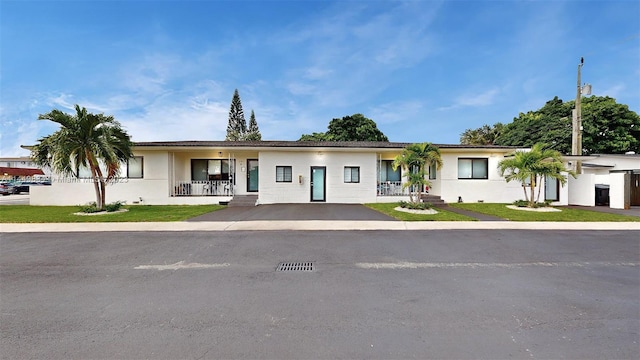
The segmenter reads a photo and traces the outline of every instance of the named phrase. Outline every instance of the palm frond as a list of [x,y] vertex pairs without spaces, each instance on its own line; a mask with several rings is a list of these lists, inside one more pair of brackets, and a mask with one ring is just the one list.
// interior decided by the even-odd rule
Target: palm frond
[[104,187],[104,182],[117,177],[122,163],[133,156],[132,148],[133,144],[130,137],[117,121],[111,116],[90,113],[83,107],[75,105],[76,115],[66,114],[58,110],[53,110],[49,113],[40,115],[38,119],[43,120],[49,120],[60,124],[61,128],[52,134],[39,140],[32,150],[32,156],[38,165],[47,166],[57,173],[77,177],[82,166],[89,169],[96,185],[97,203],[104,204]]

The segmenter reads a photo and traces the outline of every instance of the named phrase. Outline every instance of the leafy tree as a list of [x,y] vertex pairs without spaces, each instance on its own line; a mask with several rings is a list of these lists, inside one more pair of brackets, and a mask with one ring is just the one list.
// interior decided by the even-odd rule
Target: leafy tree
[[121,163],[132,157],[132,143],[129,136],[117,121],[111,116],[88,113],[86,108],[75,105],[76,115],[70,115],[55,109],[49,113],[39,115],[38,120],[49,120],[59,124],[61,128],[52,134],[41,138],[32,150],[31,156],[38,165],[51,168],[55,172],[68,176],[78,177],[80,167],[85,167],[90,170],[95,190],[97,207],[100,211],[105,208],[106,185],[119,175]]
[[[562,172],[566,172],[575,177],[576,176],[574,172],[565,168],[559,151],[545,148],[542,143],[535,143],[529,151],[523,150],[516,151],[511,157],[508,157],[499,162],[498,166],[501,176],[504,176],[507,182],[514,180],[518,181],[522,183],[525,196],[525,200],[529,203],[528,207],[535,207],[535,204],[539,201],[541,185],[538,190],[537,198],[533,198],[536,184],[540,184],[542,179],[546,177],[556,179],[563,185],[568,181]],[[531,193],[527,193],[527,185]]]
[[385,141],[389,140],[377,127],[376,123],[372,120],[367,118],[361,114],[355,114],[350,116],[346,116],[340,119],[336,118],[332,119],[329,124],[327,133],[320,133],[306,134],[302,135],[299,141]]
[[311,134],[303,134],[299,140],[297,141],[333,141],[327,133],[321,133],[315,132]]
[[431,143],[425,142],[426,143],[413,144],[409,145],[403,149],[402,153],[395,158],[392,165],[394,172],[399,166],[407,178],[407,182],[403,183],[403,189],[409,187],[410,190],[409,195],[410,202],[417,204],[422,196],[422,191],[425,186],[431,186],[430,180],[429,182],[426,176],[428,168],[434,163],[437,169],[441,168],[443,164],[439,148]]
[[244,140],[251,141],[261,141],[261,134],[259,130],[255,116],[253,109],[251,112],[248,130],[245,136],[244,135]]
[[592,96],[582,101],[583,148],[587,154],[604,153],[620,154],[629,151],[640,153],[640,116],[636,113],[630,110],[627,105],[617,104],[614,98],[606,97],[600,97]]
[[492,126],[486,124],[481,127],[477,129],[467,129],[461,134],[460,139],[460,143],[464,145],[494,145],[504,126],[502,123],[498,122]]
[[228,141],[238,141],[243,140],[245,135],[247,131],[246,121],[244,115],[241,100],[237,89],[235,89],[233,97],[231,102],[228,120],[227,133],[225,140]]
[[[627,105],[617,104],[614,98],[606,97],[590,96],[582,99],[583,153],[587,154],[602,153],[623,153],[627,151],[640,152],[640,116],[629,109]],[[572,124],[572,111],[574,107],[575,101],[564,102],[556,97],[549,101],[539,110],[522,113],[509,124],[505,125],[494,144],[501,145],[530,147],[534,144],[539,142],[547,144],[552,148],[564,154],[571,154]]]

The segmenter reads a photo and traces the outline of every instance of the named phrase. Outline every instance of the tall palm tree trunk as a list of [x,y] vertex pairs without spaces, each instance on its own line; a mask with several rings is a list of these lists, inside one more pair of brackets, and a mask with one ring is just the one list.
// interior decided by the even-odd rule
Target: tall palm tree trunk
[[100,196],[101,204],[101,209],[104,209],[106,205],[106,183],[101,177],[100,179],[100,186],[101,198]]
[[[541,181],[540,182],[540,184],[538,188],[538,191],[536,199],[536,203],[539,203],[540,196],[542,187],[541,182]],[[540,180],[541,180],[542,180],[542,177],[540,177]]]
[[92,178],[92,183],[93,183],[96,196],[96,206],[100,211],[103,207],[102,206],[101,194],[102,194],[98,180],[98,175],[95,167],[91,166]]
[[533,175],[531,175],[530,180],[530,192],[529,207],[533,207],[534,206],[535,196],[535,181],[536,177]]
[[93,156],[87,151],[87,156],[90,168],[92,173],[95,192],[96,192],[96,207],[100,210],[104,209],[105,203],[104,199],[105,197],[105,186],[101,169],[100,169],[99,165]]

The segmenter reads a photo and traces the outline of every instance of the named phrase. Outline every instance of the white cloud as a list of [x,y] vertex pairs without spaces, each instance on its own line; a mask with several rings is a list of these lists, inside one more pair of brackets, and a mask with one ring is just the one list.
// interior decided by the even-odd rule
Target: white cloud
[[343,3],[330,9],[330,14],[324,13],[313,19],[286,29],[288,33],[279,33],[273,36],[269,43],[284,44],[297,49],[298,57],[285,75],[285,87],[292,95],[309,97],[307,104],[313,107],[339,109],[358,105],[370,100],[384,91],[394,80],[394,74],[397,70],[413,66],[425,60],[435,49],[433,37],[428,30],[440,7],[430,4],[411,2],[409,3]]
[[62,111],[65,109],[68,110],[72,110],[75,108],[75,104],[73,101],[73,96],[65,93],[61,93],[59,94],[53,95],[46,100],[47,104],[53,107]]
[[597,91],[597,89],[593,89],[594,94],[597,93],[602,95],[600,96],[608,96],[612,98],[616,98],[616,99],[622,94],[625,92],[626,86],[621,83],[617,83],[619,84],[613,84],[608,86],[610,87],[605,88],[601,91]]
[[315,66],[307,69],[306,68],[305,74],[305,78],[311,80],[320,80],[326,78],[334,73],[334,70],[327,68],[323,68]]
[[227,106],[216,102],[209,103],[195,97],[176,101],[164,101],[160,100],[146,107],[143,114],[117,114],[117,117],[132,137],[133,141],[190,140],[200,140],[223,139],[226,134],[227,117],[228,111]]
[[452,105],[444,107],[437,109],[443,111],[464,107],[474,107],[487,106],[493,104],[496,98],[500,93],[499,88],[493,88],[478,94],[472,93],[465,93],[464,95],[457,97]]
[[300,95],[311,95],[315,93],[316,87],[314,85],[307,83],[295,81],[296,82],[289,83],[287,86],[288,91],[293,95],[299,96]]
[[[242,34],[228,43],[218,43],[213,47],[204,46],[189,53],[170,50],[160,51],[152,44],[139,44],[146,39],[138,39],[130,47],[140,47],[108,64],[108,68],[89,74],[92,78],[101,77],[99,85],[89,89],[87,83],[61,88],[40,98],[39,111],[46,112],[57,107],[72,113],[76,103],[92,111],[112,115],[123,124],[135,141],[203,139],[225,139],[229,105],[233,88],[240,88],[246,118],[254,108],[263,139],[296,139],[305,132],[324,131],[332,118],[362,112],[381,124],[393,124],[416,115],[421,105],[409,100],[379,105],[369,110],[371,101],[386,90],[398,70],[420,63],[434,51],[433,37],[429,32],[429,27],[438,11],[438,4],[410,3],[343,3],[331,5],[325,13],[307,18],[277,33],[253,34],[251,49],[267,44],[271,49],[281,47],[287,55],[295,48],[295,56],[285,57],[290,66],[275,66],[272,72],[251,82],[237,84],[238,79],[247,78],[228,71],[238,71],[238,65],[229,60],[244,52]],[[25,143],[33,143],[37,137],[44,135],[42,127],[24,127]]]
[[415,123],[415,120],[422,119],[424,118],[425,104],[418,100],[407,100],[405,101],[396,101],[379,105],[369,109],[368,116],[372,119],[379,125],[384,124],[388,124],[390,125],[398,123]]

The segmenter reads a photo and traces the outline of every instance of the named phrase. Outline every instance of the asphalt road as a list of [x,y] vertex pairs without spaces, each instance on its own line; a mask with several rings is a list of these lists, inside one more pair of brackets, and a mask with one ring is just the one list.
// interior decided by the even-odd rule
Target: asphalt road
[[23,193],[19,194],[13,194],[4,196],[0,196],[0,205],[29,205],[29,194],[27,193]]
[[[239,358],[298,359],[319,358],[416,359],[508,359],[636,359],[640,350],[640,231],[487,231],[451,230],[447,231],[268,231],[139,233],[4,233],[0,239],[0,348],[2,359],[206,359]],[[276,272],[279,262],[313,261],[313,271]]]

